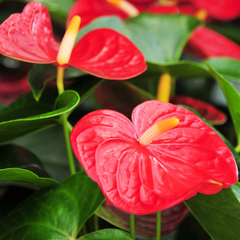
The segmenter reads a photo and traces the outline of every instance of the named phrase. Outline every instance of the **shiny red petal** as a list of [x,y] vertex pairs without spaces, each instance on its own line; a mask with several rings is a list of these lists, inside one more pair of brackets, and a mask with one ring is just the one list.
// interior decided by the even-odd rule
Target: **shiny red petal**
[[136,138],[136,134],[130,121],[123,115],[117,112],[109,110],[100,110],[91,113],[83,117],[74,127],[70,137],[73,150],[77,158],[80,160],[83,167],[92,179],[97,182],[98,180],[98,176],[95,169],[95,152],[99,144],[109,138],[113,138],[120,137],[124,139],[132,138]]
[[67,20],[67,26],[71,20],[73,16],[78,15],[81,17],[81,28],[88,24],[96,18],[106,16],[117,16],[121,18],[121,19],[125,19],[129,16],[124,12],[112,4],[109,3],[105,0],[77,0],[70,9]]
[[238,0],[223,0],[219,1],[213,0],[190,0],[191,3],[195,5],[198,9],[205,9],[211,17],[221,20],[230,20],[235,18],[239,16],[240,14],[240,1]]
[[225,123],[227,119],[226,115],[222,112],[216,109],[216,108],[209,104],[193,98],[185,96],[171,96],[170,101],[171,103],[179,105],[185,105],[190,107],[197,111],[198,113],[208,121],[213,124],[221,124]]
[[190,38],[187,45],[186,51],[190,53],[195,55],[200,58],[221,57],[227,57],[235,59],[240,60],[240,47],[235,43],[218,33],[203,26],[200,26],[195,29]]
[[141,73],[146,70],[146,64],[144,58],[142,54],[134,44],[123,35],[113,30],[109,29],[97,29],[90,32],[83,36],[74,48],[69,62],[69,65],[101,78],[120,80],[131,78]]
[[[107,199],[115,206],[124,211],[136,214],[147,214],[166,209],[194,196],[198,192],[212,194],[237,182],[237,169],[235,161],[231,152],[219,136],[197,116],[191,112],[183,108],[170,104],[163,103],[159,101],[148,101],[135,107],[132,115],[133,126],[126,117],[114,111],[108,110],[102,119],[102,111],[93,112],[86,116],[75,126],[71,135],[71,141],[75,154],[87,172],[99,185]],[[179,125],[161,135],[146,147],[140,145],[137,139],[147,129],[158,122],[170,117],[177,117],[180,121]],[[208,184],[214,182],[221,183],[216,187]],[[103,126],[106,122],[110,127]],[[100,112],[101,117],[97,118]],[[86,168],[91,165],[91,169]],[[134,129],[137,133],[135,136]]]
[[0,25],[0,53],[6,56],[20,60],[29,62],[38,63],[48,63],[55,62],[58,50],[58,45],[53,36],[51,22],[48,11],[46,7],[40,3],[36,2],[28,3],[21,14],[13,14]]

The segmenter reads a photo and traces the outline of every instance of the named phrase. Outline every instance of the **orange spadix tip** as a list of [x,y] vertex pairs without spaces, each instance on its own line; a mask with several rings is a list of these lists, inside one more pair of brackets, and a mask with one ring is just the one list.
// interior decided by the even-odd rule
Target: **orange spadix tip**
[[169,5],[176,5],[177,4],[177,0],[159,0],[159,4],[162,5],[166,5],[164,6]]
[[154,125],[148,129],[141,135],[139,139],[139,143],[144,146],[148,146],[150,144],[157,138],[162,134],[172,129],[177,126],[178,126],[179,122],[179,119],[177,118],[168,118],[170,119],[166,119]]
[[66,31],[61,43],[58,54],[57,59],[57,63],[61,65],[67,64],[69,61],[74,44],[78,33],[81,21],[81,18],[78,16],[74,16],[70,22],[70,23]]
[[163,73],[160,77],[158,87],[156,99],[160,101],[168,103],[169,101],[171,89],[171,75],[168,73]]
[[118,7],[121,5],[122,0],[105,0],[108,2]]
[[200,9],[200,11],[199,9],[195,15],[196,18],[202,21],[205,21],[207,17],[207,11],[203,9]]
[[108,2],[114,5],[123,11],[130,17],[134,17],[140,14],[139,13],[139,12],[137,8],[133,5],[127,1],[123,0],[105,0]]

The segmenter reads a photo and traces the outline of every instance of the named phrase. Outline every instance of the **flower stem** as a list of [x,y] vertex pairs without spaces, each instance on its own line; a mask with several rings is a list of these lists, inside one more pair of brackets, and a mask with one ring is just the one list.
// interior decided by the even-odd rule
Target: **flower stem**
[[65,143],[67,152],[69,167],[71,175],[75,174],[76,173],[74,161],[73,155],[72,151],[69,136],[70,138],[68,126],[67,114],[65,112],[63,115],[62,113],[63,130],[64,131]]
[[156,240],[160,240],[161,238],[161,211],[160,211],[156,213],[156,218],[157,216],[156,223]]
[[[69,136],[72,128],[70,123],[68,121],[68,117],[66,113],[65,113],[61,115],[62,121],[64,135],[66,148],[68,159],[69,167],[71,175],[75,174],[76,173],[74,161],[73,155],[72,151]],[[59,95],[63,93],[64,91],[64,72],[65,68],[63,67],[58,67],[57,74],[57,86],[59,94]]]
[[130,225],[129,223],[130,227],[130,233],[133,240],[135,240],[135,215],[134,214],[130,214]]
[[64,81],[63,83],[64,79],[64,72],[65,68],[64,67],[60,67],[60,65],[57,69],[57,86],[59,95],[64,92]]

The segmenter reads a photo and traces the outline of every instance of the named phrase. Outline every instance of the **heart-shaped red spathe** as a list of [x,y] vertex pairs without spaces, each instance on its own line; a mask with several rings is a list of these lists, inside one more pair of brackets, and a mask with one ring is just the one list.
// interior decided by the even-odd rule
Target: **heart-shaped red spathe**
[[235,59],[240,60],[240,49],[239,45],[238,45],[227,38],[216,32],[203,26],[198,26],[193,32],[187,44],[186,51],[190,53],[195,55],[200,58],[221,57],[227,57]]
[[[132,114],[132,122],[123,115],[117,112],[109,110],[99,110],[88,114],[77,123],[71,134],[71,143],[76,156],[89,176],[97,183],[106,197],[113,205],[126,212],[137,214],[148,214],[166,209],[194,196],[198,192],[208,194],[213,194],[237,182],[237,168],[232,153],[218,135],[198,117],[190,111],[174,105],[152,100],[139,105],[134,110]],[[173,117],[178,118],[180,122],[178,126],[166,132],[153,141],[149,146],[145,147],[139,144],[138,139],[148,128],[161,121]]]
[[238,0],[223,0],[219,1],[213,0],[188,0],[199,9],[203,9],[207,11],[208,14],[212,17],[216,19],[223,20],[230,20],[235,18],[239,16],[240,14],[240,1]]
[[59,47],[53,36],[51,22],[48,11],[46,7],[40,3],[35,2],[28,3],[21,14],[13,14],[0,25],[0,53],[6,56],[16,59],[29,62],[40,63],[50,63],[55,62]]
[[77,0],[72,6],[69,12],[67,20],[67,25],[69,24],[73,16],[77,15],[81,16],[81,28],[88,24],[95,19],[99,17],[108,16],[117,16],[124,20],[124,19],[128,18],[128,15],[120,9],[105,0]]
[[113,30],[109,29],[96,29],[83,36],[73,49],[71,57],[69,61],[69,65],[99,77],[103,77],[109,79],[121,80],[128,78],[133,77],[146,70],[146,66],[144,58],[141,52],[137,49],[135,45],[124,36]]

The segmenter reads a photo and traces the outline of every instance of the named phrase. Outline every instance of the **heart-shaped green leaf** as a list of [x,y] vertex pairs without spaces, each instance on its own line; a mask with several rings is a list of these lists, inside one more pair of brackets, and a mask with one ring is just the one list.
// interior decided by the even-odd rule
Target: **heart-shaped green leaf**
[[55,125],[59,122],[59,116],[64,113],[67,113],[71,111],[79,104],[80,98],[77,92],[70,90],[64,92],[57,98],[55,103],[56,107],[55,110],[53,105],[49,104],[49,102],[44,100],[37,102],[33,99],[32,94],[30,93],[22,97],[12,104],[3,110],[0,114],[0,142],[5,142],[24,135]]
[[0,166],[0,180],[7,180],[25,183],[39,187],[46,187],[53,186],[57,184],[57,182],[49,177],[47,173],[44,170],[42,165],[35,155],[26,149],[22,147],[10,144],[6,145],[0,146],[1,157]]
[[239,214],[240,208],[240,184],[238,183],[234,185],[227,189],[224,189],[218,193],[214,195],[208,195],[198,194],[194,197],[184,202],[193,214],[208,233],[212,239],[217,240],[221,240],[226,239],[231,240],[235,240],[239,238],[239,232],[240,218]]
[[239,104],[240,100],[240,96],[234,86],[223,77],[215,70],[209,65],[209,70],[212,75],[216,80],[221,88],[224,95],[228,104],[229,109],[234,125],[234,126],[238,141],[238,144],[240,144],[240,119],[237,113],[239,110],[240,112],[240,106]]
[[105,229],[103,230],[94,232],[79,238],[78,240],[113,240],[111,239],[118,240],[132,240],[133,238],[127,233],[123,231],[116,229]]
[[72,240],[76,238],[81,228],[87,219],[93,214],[103,201],[104,197],[101,192],[96,183],[94,183],[83,171],[70,177],[55,187],[39,190],[24,202],[16,208],[4,219],[0,223],[0,240],[13,240],[17,239],[26,240],[32,239],[45,240]]
[[130,18],[124,22],[119,19],[115,17],[106,17],[100,18],[96,20],[91,24],[79,32],[78,39],[91,30],[102,27],[112,28],[113,29],[120,32],[126,36],[132,41],[133,41],[140,50],[144,54],[146,61],[154,63],[167,63],[179,60],[181,54],[190,34],[201,22],[195,18],[189,16],[179,15],[171,15],[149,14],[144,13],[134,18]]

